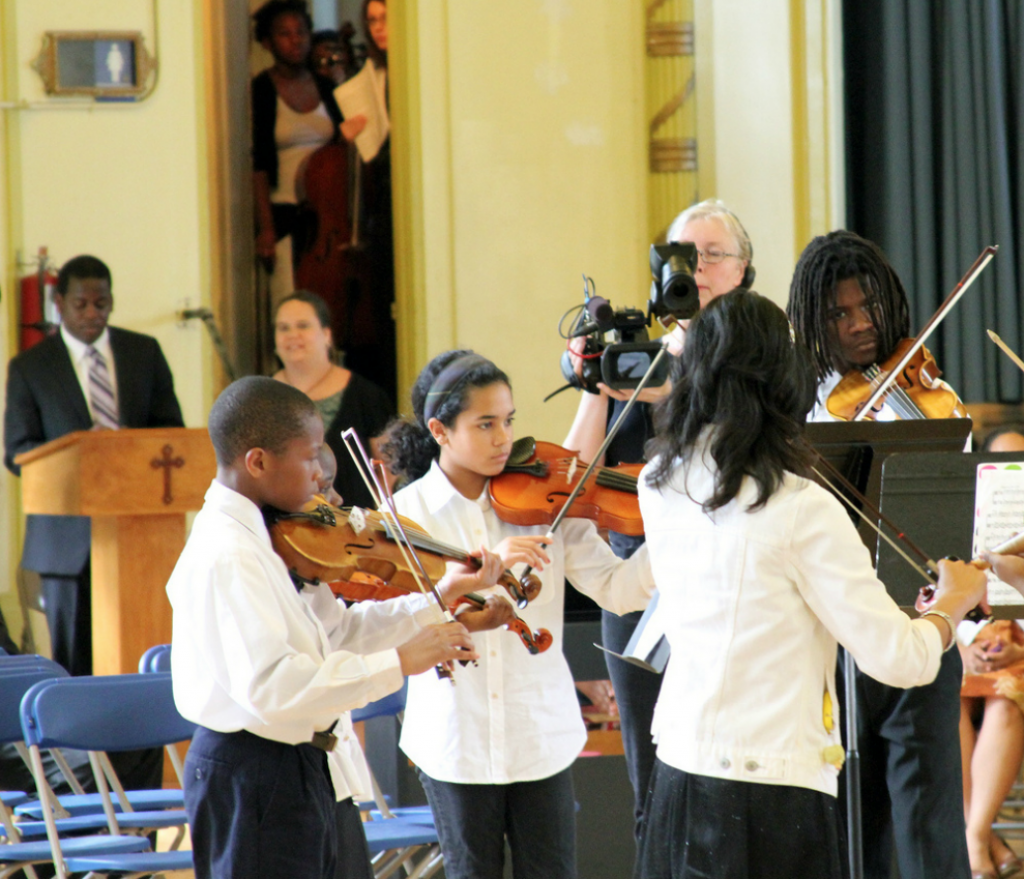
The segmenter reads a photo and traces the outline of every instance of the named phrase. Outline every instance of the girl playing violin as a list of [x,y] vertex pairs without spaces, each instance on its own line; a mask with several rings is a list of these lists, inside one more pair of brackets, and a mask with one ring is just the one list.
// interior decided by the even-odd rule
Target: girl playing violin
[[[946,653],[935,683],[906,691],[888,687],[858,671],[856,683],[861,710],[857,716],[861,743],[862,811],[864,818],[865,876],[889,877],[894,842],[903,879],[969,875],[963,811],[958,730],[962,665],[958,651]],[[908,298],[901,281],[879,246],[847,230],[838,230],[812,240],[799,258],[792,281],[787,311],[794,328],[810,349],[817,386],[817,400],[808,418],[812,421],[837,421],[828,406],[830,394],[847,372],[887,360],[910,331]],[[887,401],[876,418],[890,421],[896,416]]]
[[872,673],[899,687],[920,686],[935,677],[943,649],[955,646],[955,625],[985,593],[985,576],[963,563],[941,563],[940,596],[930,615],[911,621],[897,607],[873,572],[871,559],[839,501],[806,477],[811,457],[800,436],[813,398],[813,375],[805,351],[796,343],[785,314],[771,301],[742,289],[711,301],[690,325],[679,376],[655,419],[657,434],[638,484],[647,540],[673,658],[666,669],[655,716],[658,750],[640,836],[638,879],[790,879],[795,876],[837,879],[842,875],[836,793],[842,754],[834,676],[838,640]]
[[654,588],[644,547],[628,561],[617,559],[588,520],[567,519],[553,536],[544,537],[544,526],[513,526],[498,519],[488,499],[487,480],[501,472],[512,448],[514,407],[509,378],[490,361],[466,350],[441,353],[423,369],[412,391],[413,418],[390,426],[382,447],[391,469],[412,482],[396,494],[397,508],[438,539],[458,546],[490,545],[507,566],[529,564],[543,580],[540,593],[521,614],[533,630],[545,626],[554,636],[553,649],[535,656],[526,655],[516,637],[500,629],[476,634],[480,665],[455,669],[456,687],[425,674],[411,679],[400,746],[416,764],[435,816],[448,879],[501,879],[507,838],[516,875],[570,879],[576,876],[574,799],[569,769],[587,739],[570,672],[562,651],[564,578],[606,607],[619,613],[642,608]]

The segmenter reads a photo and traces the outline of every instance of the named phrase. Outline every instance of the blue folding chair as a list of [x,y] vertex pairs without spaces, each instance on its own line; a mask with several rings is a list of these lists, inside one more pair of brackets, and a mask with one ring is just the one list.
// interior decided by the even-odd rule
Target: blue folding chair
[[[6,796],[0,800],[0,822],[3,826],[4,841],[0,843],[0,879],[23,869],[26,875],[35,879],[36,875],[32,865],[51,862],[52,855],[42,822],[13,822]],[[16,670],[5,662],[0,665],[0,741],[20,745],[19,751],[26,760],[29,755],[22,742],[23,736],[17,710],[22,694],[39,682],[51,679],[56,675],[67,676],[67,671],[45,659],[42,663],[20,662]],[[149,850],[149,840],[142,836],[116,838],[105,834],[101,836],[78,837],[67,842],[68,853],[86,855],[124,854]],[[103,815],[60,820],[56,822],[62,832],[107,830],[107,823]]]
[[[131,810],[149,811],[171,809],[182,809],[184,805],[182,790],[162,789],[124,791],[106,755],[100,758],[108,781],[118,793],[115,809],[121,810],[123,801],[129,803]],[[74,793],[59,797],[60,817],[91,815],[102,811],[102,799],[100,795],[86,793],[65,759],[58,749],[53,749],[50,753]],[[51,671],[53,677],[67,677],[67,672],[60,665],[44,657],[33,655],[0,656],[0,678],[23,668],[38,668]],[[14,803],[4,796],[3,803],[15,809],[15,814],[21,818],[42,822],[43,809],[37,797],[22,796]],[[10,711],[11,731],[14,737],[0,740],[21,743],[21,729],[17,709],[24,691],[15,689],[9,698],[0,698],[0,707]],[[35,826],[26,824],[22,832],[25,837],[46,835],[42,824]],[[171,826],[180,822],[175,817],[153,815],[154,826]],[[179,755],[172,746],[167,749],[177,770],[180,785],[182,769]],[[129,825],[144,829],[135,818],[129,820]],[[28,763],[28,752],[22,748],[23,759]],[[80,830],[91,826],[87,821]]]
[[[407,879],[427,879],[437,873],[444,864],[433,817],[428,806],[390,809],[371,771],[374,799],[378,808],[370,813],[372,820],[364,822],[363,826],[372,860],[375,879],[387,879],[404,866]],[[400,716],[404,710],[407,694],[407,680],[400,690],[354,711],[350,714],[354,723],[384,716]]]
[[118,873],[128,878],[192,868],[191,852],[179,851],[90,856],[71,854],[58,834],[55,817],[55,801],[42,771],[40,749],[67,747],[88,751],[106,817],[115,834],[131,808],[127,802],[121,803],[125,813],[116,813],[97,752],[157,747],[191,738],[196,726],[182,718],[174,706],[170,675],[164,673],[54,679],[40,682],[26,693],[21,705],[21,724],[45,807],[43,815],[52,856],[59,879],[75,872]]
[[138,671],[142,673],[171,673],[170,662],[171,644],[160,644],[147,649],[140,659]]

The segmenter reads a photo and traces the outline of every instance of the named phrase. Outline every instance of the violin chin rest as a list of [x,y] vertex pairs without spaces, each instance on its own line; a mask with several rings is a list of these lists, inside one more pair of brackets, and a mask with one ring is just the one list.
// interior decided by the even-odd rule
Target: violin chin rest
[[513,443],[509,457],[506,462],[506,466],[522,464],[529,460],[534,454],[536,450],[536,441],[534,437],[527,436],[516,439]]

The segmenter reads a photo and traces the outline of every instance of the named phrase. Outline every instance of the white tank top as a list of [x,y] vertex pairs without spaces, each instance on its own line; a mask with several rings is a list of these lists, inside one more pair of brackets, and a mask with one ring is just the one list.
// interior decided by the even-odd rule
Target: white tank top
[[295,111],[278,95],[275,129],[275,139],[278,155],[278,185],[271,195],[271,201],[278,203],[296,203],[296,174],[303,160],[317,149],[330,141],[334,135],[334,125],[322,101],[313,111],[302,114]]

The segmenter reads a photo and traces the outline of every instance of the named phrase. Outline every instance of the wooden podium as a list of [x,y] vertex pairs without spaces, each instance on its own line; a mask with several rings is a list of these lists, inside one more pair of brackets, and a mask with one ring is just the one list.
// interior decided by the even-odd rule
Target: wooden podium
[[214,451],[206,429],[164,428],[74,432],[14,458],[21,468],[23,510],[29,514],[91,516],[91,569],[93,664],[95,675],[136,672],[141,655],[150,646],[171,641],[171,609],[164,589],[186,539],[185,512],[201,509],[206,491],[217,470]]

